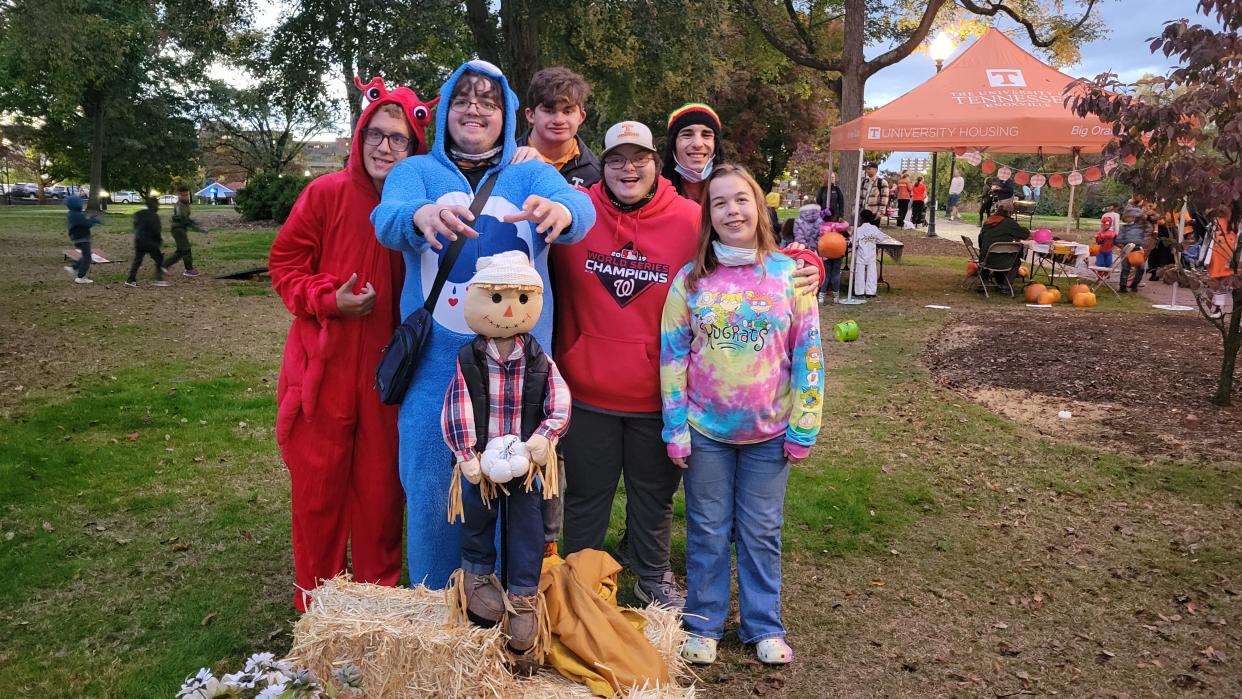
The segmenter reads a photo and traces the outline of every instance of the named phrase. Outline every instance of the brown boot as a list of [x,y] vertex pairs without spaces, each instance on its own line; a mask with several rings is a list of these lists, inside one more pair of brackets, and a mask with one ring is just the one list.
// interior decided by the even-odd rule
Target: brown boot
[[494,574],[479,575],[463,570],[463,584],[466,596],[466,607],[467,617],[475,624],[485,628],[494,627],[502,617],[505,609],[503,595],[499,582]]
[[537,604],[535,595],[520,596],[509,593],[508,600],[512,610],[508,616],[508,624],[509,646],[512,651],[523,654],[531,650],[535,643],[538,631]]

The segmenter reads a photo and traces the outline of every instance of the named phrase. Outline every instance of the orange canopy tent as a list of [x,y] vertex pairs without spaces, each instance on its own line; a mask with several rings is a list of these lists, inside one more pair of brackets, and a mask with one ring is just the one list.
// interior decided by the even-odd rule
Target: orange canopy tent
[[938,151],[969,147],[988,153],[1099,153],[1112,137],[1112,128],[1094,116],[1081,119],[1064,106],[1065,88],[1074,80],[1031,55],[998,30],[991,29],[928,81],[882,107],[831,130],[831,150]]

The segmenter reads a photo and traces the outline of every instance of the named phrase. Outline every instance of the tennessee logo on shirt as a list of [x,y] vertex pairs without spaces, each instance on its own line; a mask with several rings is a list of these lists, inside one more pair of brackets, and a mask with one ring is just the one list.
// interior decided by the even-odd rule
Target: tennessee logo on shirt
[[584,266],[584,270],[595,275],[618,304],[623,308],[654,284],[667,284],[669,280],[669,265],[660,263],[649,262],[647,257],[635,248],[632,243],[628,243],[620,249],[607,254],[596,251],[589,251]]

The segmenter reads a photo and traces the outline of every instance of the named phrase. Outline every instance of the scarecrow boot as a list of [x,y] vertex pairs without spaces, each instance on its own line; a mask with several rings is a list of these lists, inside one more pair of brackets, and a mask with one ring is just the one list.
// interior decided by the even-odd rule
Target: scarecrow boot
[[498,581],[494,574],[480,575],[463,570],[463,584],[466,596],[466,608],[467,616],[471,622],[481,627],[488,628],[495,626],[502,617],[505,609],[503,594]]
[[535,643],[538,631],[537,603],[535,595],[515,595],[509,592],[508,599],[511,610],[508,617],[509,648],[516,653],[524,654],[530,651]]

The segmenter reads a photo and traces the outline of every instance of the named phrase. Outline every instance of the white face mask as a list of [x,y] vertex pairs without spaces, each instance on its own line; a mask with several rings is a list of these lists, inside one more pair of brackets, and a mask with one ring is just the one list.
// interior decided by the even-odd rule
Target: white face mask
[[731,267],[750,265],[756,263],[756,258],[757,250],[753,248],[741,248],[727,245],[718,240],[712,240],[713,250],[718,261],[721,265]]
[[713,169],[714,161],[714,157],[708,161],[702,172],[696,172],[682,165],[674,155],[675,171],[681,176],[683,180],[694,183],[702,182],[709,177]]

